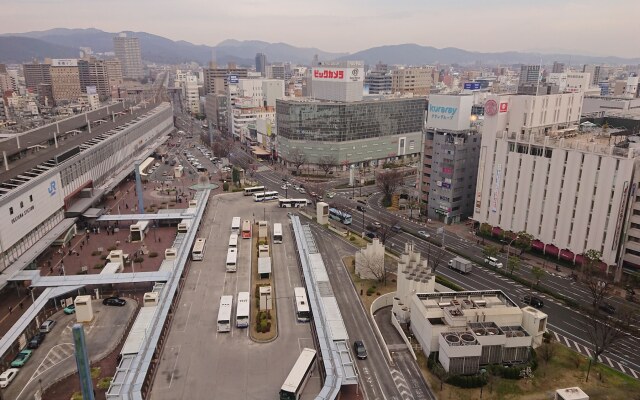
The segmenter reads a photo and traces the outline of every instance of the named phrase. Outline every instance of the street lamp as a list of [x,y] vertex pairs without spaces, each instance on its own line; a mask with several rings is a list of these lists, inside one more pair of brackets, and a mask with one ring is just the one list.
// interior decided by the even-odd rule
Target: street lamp
[[507,247],[507,269],[509,265],[509,262],[510,248],[513,242],[519,238],[519,234],[517,234],[509,243]]
[[365,229],[365,211],[366,211],[364,207],[361,208],[362,216],[362,228],[364,232]]

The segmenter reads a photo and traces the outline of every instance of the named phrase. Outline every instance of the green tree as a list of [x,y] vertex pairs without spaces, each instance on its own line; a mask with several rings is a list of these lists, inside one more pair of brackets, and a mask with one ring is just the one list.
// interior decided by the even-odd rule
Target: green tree
[[[540,281],[545,274],[545,270],[538,266],[534,266],[532,269],[532,273],[535,279],[535,285],[538,286],[540,285]],[[533,285],[533,280],[532,282],[532,287]]]
[[480,233],[487,236],[491,234],[492,226],[487,223],[482,223],[479,228]]
[[483,253],[485,256],[486,257],[495,257],[498,255],[499,251],[498,247],[497,247],[493,245],[485,245],[483,249]]
[[236,168],[234,167],[232,170],[232,180],[236,186],[239,186],[240,182],[240,171]]
[[531,244],[534,239],[532,235],[526,232],[522,231],[517,234],[517,236],[515,242],[515,246],[525,251],[529,251],[531,248]]
[[508,267],[511,275],[513,275],[515,271],[519,269],[521,262],[520,258],[516,256],[510,256],[508,259]]

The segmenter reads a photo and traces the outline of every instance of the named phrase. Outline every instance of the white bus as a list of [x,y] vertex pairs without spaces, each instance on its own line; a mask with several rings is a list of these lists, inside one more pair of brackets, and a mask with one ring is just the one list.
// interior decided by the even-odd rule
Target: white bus
[[205,251],[206,239],[204,238],[197,238],[194,244],[192,251],[192,260],[194,261],[198,261],[203,260]]
[[334,208],[330,208],[329,211],[329,218],[339,221],[344,224],[349,226],[352,222],[352,218],[351,214],[348,213]]
[[187,233],[188,230],[191,224],[191,223],[190,219],[183,219],[178,225],[178,233]]
[[273,228],[273,243],[275,244],[282,243],[283,239],[282,224],[280,223],[274,223]]
[[250,308],[250,292],[239,292],[238,294],[236,316],[236,328],[244,328],[249,326]]
[[298,400],[314,368],[316,359],[316,351],[308,348],[304,348],[285,381],[279,393],[280,400]]
[[256,202],[260,202],[265,201],[274,200],[278,198],[279,194],[277,191],[268,191],[266,192],[256,193],[253,195],[255,203]]
[[280,209],[281,208],[298,208],[306,206],[309,203],[307,199],[279,199],[278,201]]
[[238,244],[238,236],[235,232],[230,235],[228,247],[231,248],[237,248]]
[[295,287],[294,290],[295,301],[296,313],[296,317],[299,322],[308,322],[310,319],[310,309],[307,297],[306,290],[302,287]]
[[247,196],[251,195],[258,192],[263,192],[265,191],[265,187],[263,186],[256,186],[254,187],[249,187],[244,189],[244,195]]
[[229,248],[228,251],[226,261],[226,271],[229,272],[236,272],[237,270],[237,250],[234,248]]
[[229,332],[231,329],[231,318],[232,310],[233,296],[229,295],[221,296],[220,304],[217,321],[217,332]]
[[234,217],[233,216],[232,221],[231,229],[232,233],[240,234],[241,219],[240,217]]

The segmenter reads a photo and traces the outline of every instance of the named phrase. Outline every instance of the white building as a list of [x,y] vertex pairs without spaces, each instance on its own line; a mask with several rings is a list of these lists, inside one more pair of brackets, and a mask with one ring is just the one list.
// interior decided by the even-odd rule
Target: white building
[[177,69],[175,78],[176,86],[180,87],[182,91],[182,95],[185,102],[185,107],[193,114],[200,114],[201,112],[199,91],[198,88],[198,77],[189,72],[178,70]]
[[566,72],[562,73],[550,73],[546,81],[558,85],[560,92],[583,92],[587,90],[591,87],[591,74],[587,72]]
[[311,97],[321,100],[348,102],[361,101],[363,97],[364,75],[364,64],[360,61],[347,61],[331,64],[325,64],[321,66],[315,67],[310,71],[311,79]]
[[[620,261],[616,256],[623,245],[620,239],[631,213],[629,207],[639,180],[637,157],[640,153],[637,143],[629,143],[625,146],[616,146],[607,132],[598,131],[580,132],[577,125],[581,111],[583,92],[540,96],[489,96],[486,104],[477,184],[474,220],[491,225],[496,236],[503,231],[526,232],[536,238],[531,247],[580,266],[584,260],[582,254],[591,248],[602,252],[602,261],[608,265],[616,265]],[[640,248],[631,240],[628,245],[639,255],[625,255],[635,258],[633,262],[640,265]]]

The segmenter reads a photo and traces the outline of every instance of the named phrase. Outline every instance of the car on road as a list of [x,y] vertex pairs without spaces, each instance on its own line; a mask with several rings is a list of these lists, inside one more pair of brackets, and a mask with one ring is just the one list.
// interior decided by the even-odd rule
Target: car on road
[[393,225],[390,229],[393,232],[400,232],[402,231],[402,227],[398,224]]
[[608,314],[614,314],[616,310],[615,306],[607,302],[603,301],[599,303],[599,309],[603,311]]
[[365,236],[371,239],[378,238],[377,233],[370,231],[366,231],[365,234]]
[[34,349],[38,348],[45,338],[47,334],[40,332],[38,333],[37,333],[32,337],[28,343],[27,348],[30,349]]
[[24,349],[19,352],[11,363],[11,367],[15,367],[18,368],[24,366],[25,364],[31,356],[32,354],[32,350]]
[[377,228],[380,228],[381,227],[381,223],[377,221],[375,221],[371,224]]
[[364,344],[361,340],[357,340],[355,341],[354,342],[354,351],[358,359],[366,359],[367,357],[367,352]]
[[0,388],[6,388],[13,380],[16,376],[19,371],[19,369],[15,368],[10,368],[5,371],[1,374],[0,375]]
[[39,329],[39,331],[43,333],[47,333],[51,332],[52,328],[55,326],[56,322],[55,320],[46,320],[46,321],[42,323]]
[[330,199],[332,198],[335,197],[336,193],[334,192],[329,192],[325,195]]
[[306,192],[307,191],[303,188],[301,186],[298,190],[301,194],[305,194]]
[[308,193],[311,194],[309,195],[315,198],[316,196],[317,198],[317,193],[312,191],[313,192]]
[[286,190],[288,188],[286,184],[283,184],[281,187],[281,189]]
[[64,312],[65,314],[70,315],[75,313],[75,304],[72,304],[64,308]]
[[103,305],[112,306],[117,306],[121,307],[126,305],[126,300],[115,296],[113,297],[108,297],[103,300]]
[[430,234],[429,234],[425,231],[422,230],[417,232],[418,236],[423,237],[421,238],[428,239],[430,236]]
[[542,299],[538,297],[535,296],[525,295],[522,300],[523,303],[527,304],[539,309],[543,307],[544,303]]
[[365,210],[365,208],[364,207],[360,205],[356,205],[356,209],[359,211],[364,212]]

